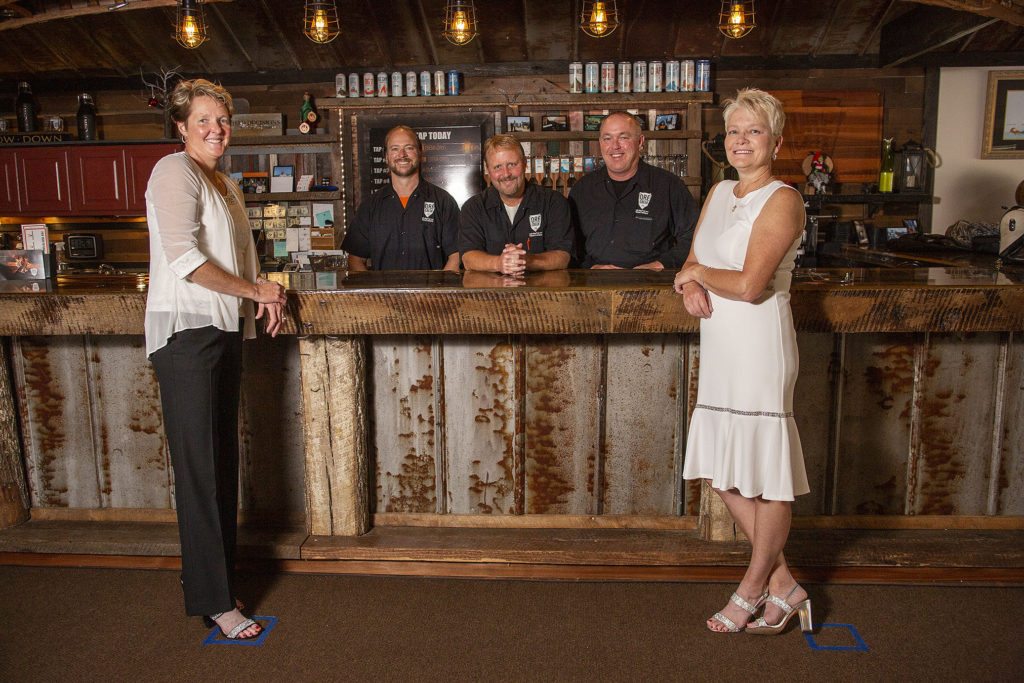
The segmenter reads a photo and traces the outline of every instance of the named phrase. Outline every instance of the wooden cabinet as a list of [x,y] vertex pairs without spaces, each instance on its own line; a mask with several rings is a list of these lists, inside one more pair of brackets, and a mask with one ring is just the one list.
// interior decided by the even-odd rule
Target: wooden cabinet
[[26,149],[18,150],[16,154],[21,203],[20,213],[32,215],[68,215],[71,211],[71,195],[69,177],[68,149],[62,147]]
[[16,155],[12,150],[0,150],[0,214],[18,213],[20,209],[20,200],[17,172]]
[[145,193],[150,175],[154,166],[162,157],[180,150],[182,145],[173,143],[162,143],[164,144],[130,145],[124,147],[124,155],[128,187],[127,206],[129,213],[145,214]]
[[72,192],[72,208],[75,212],[104,213],[124,213],[127,209],[127,188],[123,147],[117,146],[93,147],[72,148],[68,150]]

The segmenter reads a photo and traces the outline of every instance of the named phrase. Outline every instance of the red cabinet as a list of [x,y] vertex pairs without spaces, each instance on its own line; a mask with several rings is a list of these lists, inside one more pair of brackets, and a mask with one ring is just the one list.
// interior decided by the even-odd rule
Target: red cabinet
[[71,200],[68,157],[66,148],[54,147],[28,150],[18,150],[16,154],[21,204],[20,213],[32,215],[68,215],[71,211]]
[[76,213],[125,213],[128,208],[124,152],[121,146],[97,147],[89,146],[68,149],[72,192],[72,210]]
[[145,193],[150,175],[154,166],[162,157],[180,150],[181,144],[166,144],[134,145],[124,147],[124,153],[127,169],[128,191],[128,210],[132,213],[145,213]]
[[0,150],[0,214],[20,213],[20,201],[16,157],[15,152],[11,150]]

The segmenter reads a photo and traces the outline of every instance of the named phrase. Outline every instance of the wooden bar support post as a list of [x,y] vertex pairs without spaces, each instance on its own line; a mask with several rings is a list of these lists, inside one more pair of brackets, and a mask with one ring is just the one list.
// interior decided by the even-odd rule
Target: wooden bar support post
[[0,529],[12,527],[29,519],[28,492],[25,480],[21,447],[17,429],[16,408],[13,393],[8,356],[8,345],[5,340],[0,339]]
[[706,480],[702,480],[698,524],[698,535],[703,539],[709,541],[733,541],[744,538],[743,533],[738,530],[732,517],[723,501]]
[[336,337],[312,336],[299,340],[303,404],[305,453],[305,491],[308,532],[313,535],[355,536],[366,533],[370,527],[368,459],[367,444],[365,342],[361,336]]

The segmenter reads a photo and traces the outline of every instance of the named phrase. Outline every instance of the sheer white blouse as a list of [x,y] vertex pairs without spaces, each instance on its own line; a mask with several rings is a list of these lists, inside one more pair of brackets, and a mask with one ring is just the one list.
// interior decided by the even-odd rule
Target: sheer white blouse
[[150,246],[150,268],[145,323],[146,350],[147,356],[165,345],[173,334],[182,330],[213,326],[225,331],[238,331],[240,318],[244,319],[244,339],[255,338],[254,306],[251,300],[216,292],[188,280],[187,276],[204,263],[210,261],[225,271],[254,283],[260,270],[241,191],[235,183],[220,173],[228,194],[222,195],[185,151],[165,156],[155,165],[145,193]]

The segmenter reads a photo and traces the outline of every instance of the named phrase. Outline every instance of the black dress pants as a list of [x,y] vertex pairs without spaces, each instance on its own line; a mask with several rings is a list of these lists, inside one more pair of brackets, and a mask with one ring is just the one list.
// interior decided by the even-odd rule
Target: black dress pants
[[212,326],[178,332],[161,348],[150,355],[160,387],[164,423],[174,473],[176,505],[181,547],[183,583],[186,615],[209,615],[234,609],[233,581],[236,540],[238,493],[238,415],[241,372],[241,332],[224,332]]

